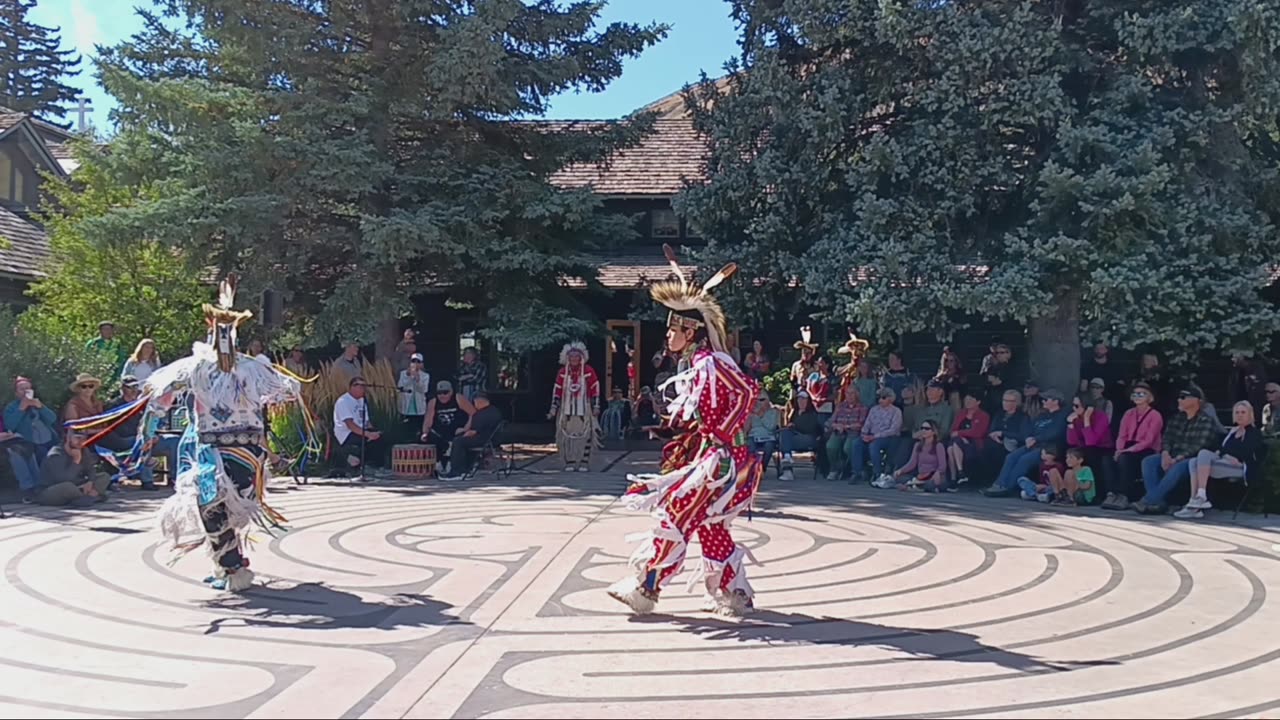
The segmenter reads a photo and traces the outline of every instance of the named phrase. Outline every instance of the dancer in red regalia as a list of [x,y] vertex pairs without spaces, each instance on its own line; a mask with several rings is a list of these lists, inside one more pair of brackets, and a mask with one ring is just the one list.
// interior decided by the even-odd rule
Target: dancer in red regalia
[[730,616],[742,615],[753,607],[753,592],[743,569],[747,551],[735,543],[730,532],[731,522],[751,504],[764,470],[759,458],[750,452],[744,435],[749,413],[761,392],[757,383],[740,369],[724,349],[728,333],[724,313],[709,292],[736,271],[736,265],[728,265],[699,288],[687,283],[670,247],[663,247],[679,280],[656,284],[650,291],[654,300],[670,308],[666,347],[680,358],[679,372],[667,381],[676,391],[668,407],[676,437],[663,451],[662,474],[628,477],[632,484],[623,499],[630,509],[650,511],[655,523],[630,558],[630,574],[609,588],[609,594],[639,614],[653,611],[663,587],[682,569],[690,540],[696,533],[703,557],[689,587],[703,579],[706,595],[703,609]]

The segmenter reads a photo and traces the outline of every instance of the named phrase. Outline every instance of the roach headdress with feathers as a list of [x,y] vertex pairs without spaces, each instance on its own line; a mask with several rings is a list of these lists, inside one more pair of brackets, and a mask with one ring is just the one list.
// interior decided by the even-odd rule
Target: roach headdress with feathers
[[727,322],[723,310],[710,292],[734,274],[737,269],[736,263],[729,263],[699,287],[690,283],[680,267],[674,250],[668,245],[663,244],[663,251],[677,279],[655,283],[649,291],[653,300],[669,308],[668,326],[686,329],[705,329],[708,342],[713,350],[726,353],[725,341],[728,336]]

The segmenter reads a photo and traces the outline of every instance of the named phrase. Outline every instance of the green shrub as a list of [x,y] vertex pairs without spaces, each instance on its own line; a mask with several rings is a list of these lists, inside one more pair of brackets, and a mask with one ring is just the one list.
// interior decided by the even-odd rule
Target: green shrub
[[90,373],[104,382],[99,397],[105,401],[113,397],[118,388],[118,369],[115,358],[87,349],[82,339],[51,335],[37,329],[21,327],[16,316],[7,308],[0,308],[0,378],[3,382],[0,397],[5,403],[12,399],[12,383],[17,376],[25,376],[33,381],[39,398],[49,407],[57,412],[70,396],[69,387],[79,373]]

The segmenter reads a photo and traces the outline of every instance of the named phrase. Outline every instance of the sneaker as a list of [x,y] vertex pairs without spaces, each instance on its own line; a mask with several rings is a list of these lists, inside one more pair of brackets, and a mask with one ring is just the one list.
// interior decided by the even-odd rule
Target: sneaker
[[956,485],[963,485],[969,483],[970,479],[965,475],[960,475],[956,481]]
[[785,482],[794,481],[794,476],[792,471],[789,467],[783,469],[780,473],[778,477],[779,480]]
[[833,471],[827,474],[826,480],[829,482],[836,482],[839,478],[839,474]]
[[1147,503],[1142,500],[1139,500],[1132,503],[1129,508],[1136,512],[1140,514],[1146,514],[1148,508]]
[[584,473],[588,471],[587,465],[583,464],[585,465],[579,465],[577,471],[581,473]]
[[1020,498],[1027,501],[1032,501],[1036,500],[1036,495],[1025,490],[1021,490],[1019,494]]
[[1199,508],[1188,505],[1174,513],[1174,517],[1182,519],[1202,519],[1204,516],[1204,512]]
[[1100,507],[1104,509],[1114,509],[1114,506],[1116,498],[1116,494],[1110,491],[1101,502]]
[[948,493],[959,493],[959,488],[955,486],[947,486],[943,489]]
[[1037,492],[1034,497],[1037,501],[1041,503],[1047,504],[1051,502],[1054,498],[1051,493],[1045,492]]
[[1205,510],[1212,509],[1212,506],[1206,497],[1195,496],[1190,499],[1184,507],[1199,510]]
[[22,503],[27,505],[32,504],[36,502],[35,495],[30,493],[24,493],[21,499]]
[[987,488],[980,490],[980,494],[986,497],[993,498],[1014,497],[1019,494],[1015,488],[1002,489],[993,485]]
[[885,475],[883,475],[872,483],[873,486],[879,489],[888,489],[892,487],[896,484],[892,477]]
[[1111,509],[1123,511],[1130,509],[1131,505],[1129,500],[1125,494],[1118,494],[1115,497],[1114,503]]

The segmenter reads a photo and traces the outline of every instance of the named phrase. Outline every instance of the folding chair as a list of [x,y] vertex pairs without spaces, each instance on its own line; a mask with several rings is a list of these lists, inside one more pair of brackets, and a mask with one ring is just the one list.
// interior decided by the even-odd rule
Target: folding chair
[[[1246,469],[1246,475],[1239,480],[1242,485],[1241,497],[1233,513],[1232,522],[1236,520],[1240,511],[1244,508],[1249,497],[1253,486],[1250,482],[1249,475],[1251,469],[1255,474],[1255,480],[1265,467],[1267,456],[1269,449],[1266,443],[1260,445],[1257,460],[1251,467]],[[1268,513],[1264,487],[1263,510],[1264,518],[1268,517]]]
[[[486,459],[490,457],[502,459],[500,443],[495,444],[496,440],[505,427],[505,420],[498,424],[484,441],[479,445],[468,449],[467,452],[476,455],[464,479],[471,479],[475,477]],[[506,466],[501,466],[493,472],[497,475],[502,476],[504,472],[508,475],[512,472],[509,468],[512,458],[507,458]]]

